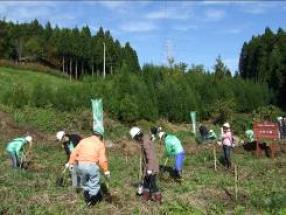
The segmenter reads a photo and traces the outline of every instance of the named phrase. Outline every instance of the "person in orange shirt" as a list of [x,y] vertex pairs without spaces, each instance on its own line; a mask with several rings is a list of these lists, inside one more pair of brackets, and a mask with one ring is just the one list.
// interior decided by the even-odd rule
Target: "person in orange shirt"
[[94,132],[92,136],[81,140],[74,150],[72,152],[69,160],[66,166],[71,169],[75,168],[81,179],[82,187],[84,192],[83,193],[86,204],[89,206],[93,205],[102,200],[103,196],[102,195],[100,184],[100,173],[99,169],[101,168],[104,173],[105,177],[109,179],[110,177],[110,173],[108,169],[108,163],[105,152],[105,146],[102,139],[102,134]]

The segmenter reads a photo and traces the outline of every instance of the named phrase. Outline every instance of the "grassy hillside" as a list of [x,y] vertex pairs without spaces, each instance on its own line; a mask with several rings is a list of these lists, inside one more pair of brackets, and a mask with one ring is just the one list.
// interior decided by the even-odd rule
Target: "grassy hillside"
[[[0,173],[0,214],[286,214],[286,167],[285,148],[281,148],[280,152],[273,161],[264,155],[258,159],[250,152],[244,151],[242,147],[235,148],[233,154],[233,163],[238,165],[238,201],[235,200],[234,177],[234,171],[225,171],[222,165],[218,163],[218,170],[214,172],[213,163],[213,144],[203,145],[198,145],[190,133],[190,125],[176,125],[163,121],[156,122],[170,131],[178,135],[182,140],[187,153],[183,175],[184,180],[181,185],[171,180],[167,173],[162,173],[159,178],[159,183],[163,196],[164,203],[160,206],[151,201],[144,205],[135,194],[136,189],[135,185],[138,181],[139,151],[137,145],[128,138],[128,126],[124,125],[105,116],[105,125],[107,132],[108,153],[111,175],[110,189],[113,199],[112,203],[104,202],[90,209],[85,208],[82,193],[77,194],[74,190],[67,186],[62,188],[57,187],[55,183],[56,179],[61,173],[65,159],[65,155],[60,145],[55,142],[55,130],[66,128],[70,131],[78,132],[84,136],[89,135],[91,120],[91,114],[89,109],[83,109],[67,111],[59,111],[50,106],[44,108],[24,106],[20,108],[1,104],[0,109]],[[39,81],[48,84],[53,88],[71,85],[81,85],[81,83],[70,83],[64,79],[45,74],[41,74],[28,71],[0,68],[0,98],[5,95],[1,93],[13,85],[22,84],[27,91],[32,89],[30,83]],[[4,150],[8,139],[24,134],[30,132],[35,138],[31,159],[32,163],[28,170],[15,171],[10,169],[8,158]],[[156,140],[156,151],[161,164],[164,163],[162,146]],[[147,133],[152,123],[140,120],[137,124],[143,127]],[[221,150],[217,145],[216,150],[217,157],[221,156]],[[168,162],[167,166],[172,166],[172,161]]]

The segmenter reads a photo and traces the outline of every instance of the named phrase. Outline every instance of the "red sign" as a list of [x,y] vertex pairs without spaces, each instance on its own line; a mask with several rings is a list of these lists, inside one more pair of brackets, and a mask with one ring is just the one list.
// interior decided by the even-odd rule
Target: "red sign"
[[279,129],[277,124],[275,123],[264,121],[266,122],[256,123],[254,125],[254,131],[255,137],[258,141],[261,140],[274,140],[274,141],[279,139]]

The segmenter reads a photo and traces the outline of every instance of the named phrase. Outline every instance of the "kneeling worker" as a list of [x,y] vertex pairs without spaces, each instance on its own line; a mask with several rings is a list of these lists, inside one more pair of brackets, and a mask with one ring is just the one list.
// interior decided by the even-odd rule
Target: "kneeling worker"
[[102,195],[100,184],[100,172],[99,167],[102,169],[105,175],[109,180],[110,176],[110,172],[108,170],[108,163],[105,152],[105,146],[102,140],[102,133],[94,132],[92,136],[81,140],[74,150],[72,152],[69,160],[68,165],[70,169],[75,168],[81,179],[82,187],[84,191],[83,195],[86,203],[89,206],[93,205],[102,200],[103,196]]

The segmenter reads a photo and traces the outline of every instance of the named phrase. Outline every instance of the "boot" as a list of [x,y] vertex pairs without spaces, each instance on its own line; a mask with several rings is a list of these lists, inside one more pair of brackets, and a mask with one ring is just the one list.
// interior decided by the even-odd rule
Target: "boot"
[[155,192],[153,200],[156,202],[159,202],[157,203],[162,204],[162,196],[160,192],[156,193]]
[[90,200],[90,196],[88,191],[84,191],[83,193],[84,199],[87,204],[89,204]]
[[151,195],[149,191],[143,191],[142,198],[143,201],[146,201],[151,200]]
[[103,196],[100,190],[97,194],[90,197],[90,205],[94,205],[103,200]]
[[174,173],[175,173],[174,176],[174,180],[177,182],[181,183],[182,181],[182,176],[180,175],[182,175],[181,171],[175,170]]

